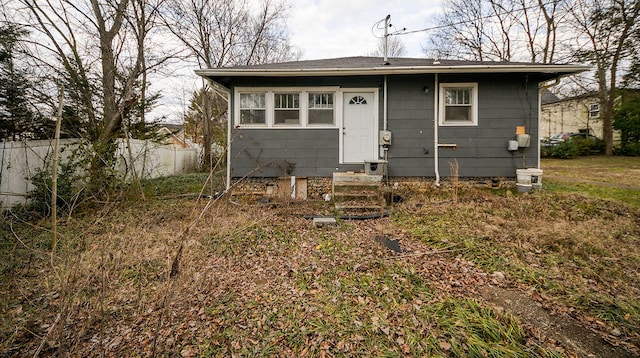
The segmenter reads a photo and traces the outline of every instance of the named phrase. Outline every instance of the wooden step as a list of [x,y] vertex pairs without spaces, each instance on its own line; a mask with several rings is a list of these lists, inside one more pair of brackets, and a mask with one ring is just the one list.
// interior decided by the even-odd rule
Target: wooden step
[[380,193],[374,192],[364,193],[360,193],[344,192],[346,193],[340,192],[334,192],[334,197],[355,198],[375,198],[380,196]]
[[360,209],[373,210],[373,209],[377,210],[381,210],[385,207],[381,205],[356,205],[346,204],[336,203],[335,205],[336,209]]

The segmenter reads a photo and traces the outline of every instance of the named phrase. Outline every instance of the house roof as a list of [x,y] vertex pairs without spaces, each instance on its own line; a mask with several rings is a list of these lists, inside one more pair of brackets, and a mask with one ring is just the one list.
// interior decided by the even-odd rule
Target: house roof
[[557,95],[545,88],[541,92],[541,104],[547,104],[556,102],[560,101],[560,99]]
[[588,70],[589,66],[562,64],[546,64],[519,62],[501,62],[475,61],[416,58],[389,58],[385,64],[383,57],[344,57],[328,59],[298,61],[256,65],[201,69],[195,71],[198,75],[211,78],[246,77],[276,77],[329,76],[380,75],[403,74],[454,73],[539,73],[551,78],[563,76]]
[[[599,95],[598,91],[585,91],[585,92],[575,95],[560,98],[556,96],[556,99],[550,98],[546,101],[543,92],[542,103],[544,105],[550,105],[565,102],[585,100],[598,101],[598,97]],[[617,96],[615,97],[621,96],[623,97],[630,94],[640,94],[640,88],[626,87],[628,88],[619,88],[616,90]]]

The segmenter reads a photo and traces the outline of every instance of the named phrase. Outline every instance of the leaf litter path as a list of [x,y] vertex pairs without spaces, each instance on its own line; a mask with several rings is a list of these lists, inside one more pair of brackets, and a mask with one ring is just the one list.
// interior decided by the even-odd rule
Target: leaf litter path
[[[414,252],[406,256],[412,264],[423,266],[431,266],[430,272],[439,272],[428,278],[434,281],[440,290],[461,294],[466,296],[471,295],[477,296],[500,311],[505,311],[518,318],[529,332],[541,342],[545,342],[550,345],[562,346],[570,357],[636,357],[640,355],[636,347],[628,347],[636,350],[635,354],[619,346],[614,346],[597,333],[581,325],[574,319],[562,313],[555,313],[543,306],[549,303],[537,294],[537,301],[517,288],[508,288],[502,273],[489,275],[476,268],[473,264],[459,258],[452,258],[437,252],[427,261],[423,257],[431,256],[429,252],[425,252],[422,244],[414,241],[404,241],[403,246],[405,252]],[[441,278],[449,278],[448,282],[443,282]]]
[[530,326],[533,332],[554,340],[565,346],[579,357],[634,357],[635,355],[618,346],[614,346],[610,344],[597,334],[581,326],[570,317],[554,315],[539,303],[520,292],[496,286],[485,286],[480,289],[482,298],[499,309],[503,309],[515,316],[526,325]]

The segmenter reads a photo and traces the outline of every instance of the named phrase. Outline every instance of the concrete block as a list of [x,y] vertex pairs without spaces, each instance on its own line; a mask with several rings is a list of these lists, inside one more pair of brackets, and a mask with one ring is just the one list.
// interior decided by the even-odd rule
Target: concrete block
[[333,226],[337,225],[335,218],[331,217],[317,217],[312,219],[315,227],[332,226]]

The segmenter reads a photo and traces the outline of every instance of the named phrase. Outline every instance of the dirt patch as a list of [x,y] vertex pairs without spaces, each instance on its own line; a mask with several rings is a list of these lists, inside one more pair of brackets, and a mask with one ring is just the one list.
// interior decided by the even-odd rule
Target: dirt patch
[[486,285],[479,290],[482,298],[500,310],[505,310],[513,315],[539,335],[539,339],[543,341],[552,339],[565,346],[580,357],[633,357],[637,356],[622,348],[610,344],[597,334],[583,327],[570,317],[555,315],[541,306],[541,304],[520,292],[492,285]]

